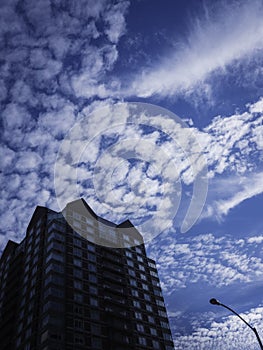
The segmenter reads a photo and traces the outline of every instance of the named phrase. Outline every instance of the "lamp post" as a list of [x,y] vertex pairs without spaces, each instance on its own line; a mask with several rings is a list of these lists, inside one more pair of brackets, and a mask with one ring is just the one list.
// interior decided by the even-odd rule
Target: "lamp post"
[[223,304],[216,299],[214,298],[210,299],[210,301],[211,305],[218,305],[223,307],[227,309],[233,313],[241,319],[255,334],[256,336],[261,349],[262,350],[263,350],[263,345],[257,331],[255,327],[253,327],[247,322],[236,312],[232,309],[226,305]]

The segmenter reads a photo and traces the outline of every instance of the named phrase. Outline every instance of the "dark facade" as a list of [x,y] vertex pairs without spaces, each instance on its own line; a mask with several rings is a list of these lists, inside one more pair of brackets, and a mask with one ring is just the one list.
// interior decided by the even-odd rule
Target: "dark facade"
[[150,349],[173,350],[174,348],[159,280],[154,261],[147,258],[142,237],[129,221],[117,226],[96,216],[83,200],[78,200],[67,205],[62,214],[42,207],[37,207],[29,224],[26,236],[20,244],[9,241],[0,260],[0,350],[50,350],[95,349],[112,350],[145,350]]

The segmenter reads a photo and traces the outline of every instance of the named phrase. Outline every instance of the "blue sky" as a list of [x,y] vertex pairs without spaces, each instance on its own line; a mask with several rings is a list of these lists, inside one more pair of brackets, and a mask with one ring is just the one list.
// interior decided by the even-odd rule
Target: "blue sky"
[[9,0],[0,3],[0,38],[1,166],[0,245],[1,251],[9,238],[20,242],[36,205],[43,205],[59,211],[66,202],[81,195],[99,215],[117,222],[130,218],[145,236],[148,252],[157,262],[170,318],[176,349],[258,349],[254,333],[225,310],[209,304],[209,298],[215,297],[237,310],[255,327],[263,339],[263,252],[262,202],[263,198],[263,40],[263,1],[189,1],[155,0],[111,1],[101,0],[55,1]]

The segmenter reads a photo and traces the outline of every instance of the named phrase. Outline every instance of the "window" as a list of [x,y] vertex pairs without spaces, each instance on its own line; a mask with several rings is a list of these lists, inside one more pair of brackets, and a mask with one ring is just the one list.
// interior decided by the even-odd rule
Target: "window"
[[[34,265],[37,263],[38,259],[38,255],[36,255],[33,260],[33,265]],[[35,267],[36,267],[37,266],[35,266]]]
[[48,244],[47,251],[49,251],[53,249],[57,250],[61,252],[63,252],[65,249],[65,247],[63,243],[55,241],[52,241]]
[[132,253],[129,251],[125,251],[125,255],[130,258],[132,258]]
[[86,216],[86,223],[92,226],[94,226],[94,220],[91,218],[87,218]]
[[149,290],[149,289],[148,285],[147,285],[143,283],[142,286],[143,289],[145,290]]
[[63,273],[64,271],[64,266],[54,262],[52,262],[52,263],[48,265],[46,269],[46,273],[50,272],[51,271],[60,272],[58,273]]
[[139,264],[139,270],[144,271],[145,271],[145,269],[143,265]]
[[154,263],[149,261],[148,265],[152,268],[156,269],[156,267]]
[[95,324],[91,324],[91,334],[96,335],[100,335],[101,333],[101,327],[99,325]]
[[49,283],[51,283],[62,286],[64,284],[64,280],[62,276],[53,274],[51,275],[49,275],[46,279],[44,284],[45,284],[46,287]]
[[135,312],[135,318],[138,319],[142,320],[142,314],[139,312]]
[[46,262],[50,261],[52,259],[56,260],[60,262],[64,262],[64,256],[58,252],[54,252],[54,251],[50,253],[49,253],[47,257]]
[[167,333],[163,333],[164,339],[167,340],[172,341],[172,339],[171,335]]
[[150,331],[151,335],[156,336],[157,336],[157,330],[154,328],[150,328]]
[[154,271],[150,270],[150,275],[154,277],[158,277],[158,274]]
[[23,327],[23,323],[21,321],[18,327],[17,332],[20,333]]
[[97,279],[96,275],[92,274],[90,274],[89,277],[89,281],[93,283],[97,283]]
[[41,336],[41,343],[42,343],[46,340],[48,339],[48,331],[45,331]]
[[154,318],[152,316],[148,316],[148,321],[151,323],[155,323]]
[[92,338],[91,345],[92,343],[92,349],[101,349],[102,345],[101,339],[99,338]]
[[74,258],[73,261],[73,263],[75,266],[82,267],[82,261],[80,259],[76,258]]
[[144,326],[141,324],[137,324],[136,329],[137,327],[137,331],[142,332],[144,332]]
[[79,293],[74,293],[74,301],[77,302],[82,303],[83,301],[83,295]]
[[83,345],[85,343],[84,336],[80,335],[75,335],[74,338],[74,343],[77,344]]
[[158,341],[154,340],[152,341],[153,347],[153,349],[160,349],[160,345]]
[[166,317],[166,313],[164,311],[158,310],[158,314],[162,317]]
[[144,274],[140,274],[140,278],[143,280],[147,280],[145,275]]
[[88,260],[93,261],[91,262],[96,262],[96,258],[95,254],[91,253],[88,253],[87,256]]
[[78,289],[82,289],[82,282],[80,281],[74,281],[74,288]]
[[130,276],[135,277],[136,275],[134,270],[128,269],[128,272]]
[[81,247],[82,245],[82,244],[81,240],[75,237],[73,239],[73,244],[78,247]]
[[91,285],[89,289],[90,290],[90,294],[94,294],[97,295],[98,294],[98,290],[97,287]]
[[164,328],[169,329],[169,324],[167,322],[161,321],[161,327]]
[[93,297],[91,297],[90,300],[90,305],[93,306],[98,306],[98,299],[97,299]]
[[151,301],[151,299],[150,295],[146,294],[144,294],[144,299],[147,301]]
[[82,315],[83,313],[83,307],[77,305],[75,306],[74,307],[74,312],[79,315]]
[[99,311],[95,310],[91,310],[90,313],[90,318],[93,320],[99,320],[100,319],[100,315]]
[[76,256],[81,257],[82,255],[82,250],[78,248],[74,247],[73,248],[73,255]]
[[74,327],[76,328],[83,329],[84,326],[83,321],[83,320],[78,319],[74,319]]
[[138,253],[142,253],[142,252],[141,248],[137,247],[135,247],[135,251]]
[[43,312],[45,312],[49,310],[55,311],[56,312],[60,312],[64,310],[64,307],[62,303],[53,301],[48,301],[44,304],[43,308]]
[[73,270],[73,275],[74,277],[82,279],[83,278],[83,274],[82,270],[75,268]]
[[93,252],[95,252],[95,246],[89,243],[88,242],[87,247],[88,251]]
[[78,220],[81,220],[81,215],[78,213],[73,211],[73,217]]
[[62,339],[63,338],[61,333],[55,332],[51,332],[50,334],[50,338],[54,340],[61,341]]
[[159,300],[156,300],[157,305],[164,307],[165,306],[163,301]]
[[73,225],[76,229],[80,228],[79,229],[81,228],[81,223],[79,221],[73,220]]
[[46,298],[50,295],[58,298],[63,298],[64,296],[64,291],[58,288],[54,287],[50,287],[45,291],[44,296],[44,298]]
[[[48,240],[49,240],[53,238],[60,239],[56,237],[59,237],[59,234],[62,238],[64,236],[57,232],[54,232],[54,230],[57,230],[61,232],[64,232],[65,228],[65,227],[62,223],[56,222],[53,221],[51,225],[48,228],[48,234],[49,232]],[[57,234],[58,236],[53,236],[53,234]],[[63,238],[61,239],[65,240]]]
[[135,279],[130,279],[130,285],[135,286],[137,286],[137,283]]
[[89,263],[88,266],[89,271],[92,272],[96,272],[97,270],[96,265],[91,263]]
[[152,312],[153,311],[151,305],[147,304],[146,305],[146,310],[150,312]]
[[156,286],[160,286],[160,285],[159,281],[153,279],[152,282],[152,284]]
[[49,323],[50,317],[51,316],[47,315],[42,319],[42,327],[44,327]]
[[134,307],[140,308],[140,302],[136,300],[134,300],[133,303]]
[[117,242],[117,235],[114,229],[112,228],[106,227],[102,224],[99,224],[99,233],[102,238],[111,242]]
[[131,240],[130,239],[130,237],[128,235],[124,234],[123,235],[123,239],[127,241]]
[[141,256],[137,256],[137,260],[140,262],[143,262],[143,258]]
[[146,338],[144,337],[138,337],[138,342],[141,346],[142,345],[146,346],[147,345]]
[[27,325],[28,325],[32,322],[33,318],[33,315],[32,314],[28,316],[27,319]]
[[154,293],[157,297],[158,296],[162,297],[162,294],[160,290],[156,289],[154,289]]
[[17,348],[19,345],[20,347],[21,341],[21,337],[18,337],[16,343]]
[[134,267],[134,265],[133,261],[129,260],[127,260],[127,262],[128,266],[133,267]]
[[131,291],[132,295],[132,296],[137,297],[139,297],[139,294],[137,290],[132,289]]

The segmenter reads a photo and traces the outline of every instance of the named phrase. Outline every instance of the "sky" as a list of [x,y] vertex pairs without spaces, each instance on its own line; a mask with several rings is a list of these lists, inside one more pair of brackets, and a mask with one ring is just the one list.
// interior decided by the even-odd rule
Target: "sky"
[[0,251],[10,238],[18,242],[24,237],[27,225],[37,204],[59,211],[70,201],[82,196],[98,215],[117,223],[130,219],[144,236],[149,256],[156,260],[165,298],[176,349],[255,350],[259,348],[255,335],[242,321],[222,307],[209,304],[209,300],[214,297],[239,312],[263,336],[263,228],[262,215],[263,191],[263,4],[261,0],[242,1],[120,0],[49,0],[2,0],[0,4],[0,62],[1,144]]

